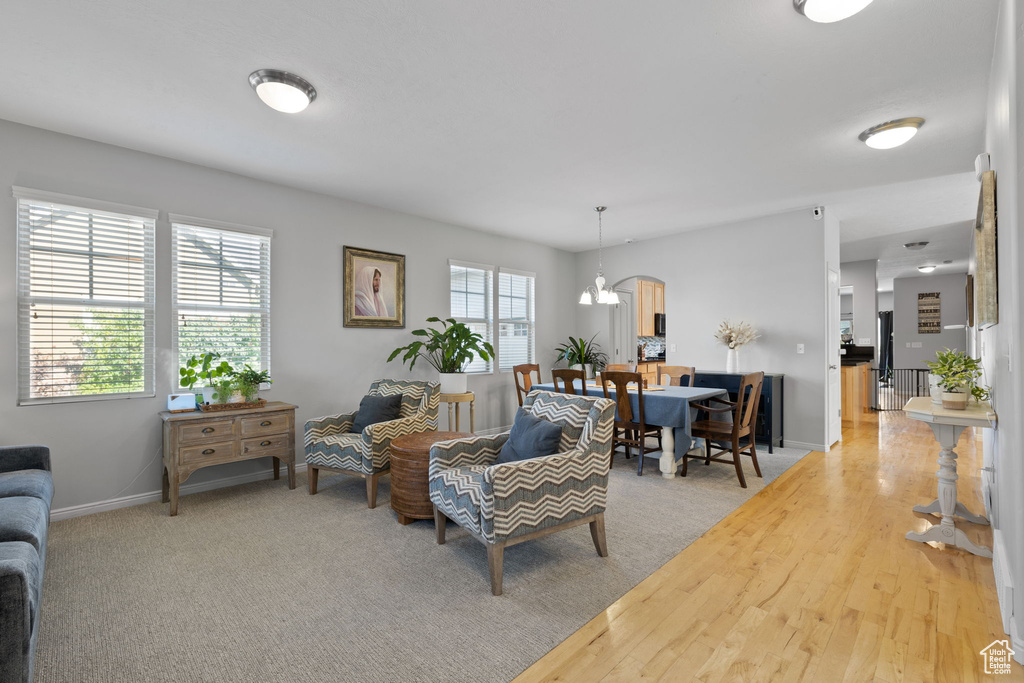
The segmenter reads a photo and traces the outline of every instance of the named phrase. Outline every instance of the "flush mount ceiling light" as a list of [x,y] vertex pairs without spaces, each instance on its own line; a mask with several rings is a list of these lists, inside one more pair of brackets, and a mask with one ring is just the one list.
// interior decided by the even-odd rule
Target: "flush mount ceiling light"
[[297,113],[303,111],[317,96],[316,90],[309,82],[297,75],[284,71],[272,69],[263,69],[252,72],[249,77],[250,84],[263,102],[275,110],[286,113]]
[[920,267],[919,265],[918,270],[923,273],[930,273],[936,269],[936,266],[932,265],[925,265]]
[[795,10],[809,19],[818,23],[831,23],[843,20],[858,13],[870,4],[873,0],[793,0]]
[[903,246],[908,249],[913,250],[918,250],[922,249],[930,243],[927,241],[921,241],[915,242],[905,243]]
[[599,263],[594,286],[587,286],[584,290],[579,300],[579,304],[586,305],[592,305],[594,299],[597,303],[615,305],[619,303],[619,298],[617,294],[611,287],[605,288],[605,279],[603,275],[602,221],[602,214],[608,208],[603,206],[598,206],[593,209],[598,212],[599,222]]
[[864,131],[859,135],[859,139],[871,148],[878,149],[891,149],[904,144],[914,137],[925,121],[922,117],[908,117],[886,122],[872,127]]

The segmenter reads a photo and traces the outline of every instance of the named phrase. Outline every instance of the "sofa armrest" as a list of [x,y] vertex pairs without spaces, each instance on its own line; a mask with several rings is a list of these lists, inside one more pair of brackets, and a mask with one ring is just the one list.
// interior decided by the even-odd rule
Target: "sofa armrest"
[[26,446],[16,446],[0,447],[0,472],[34,469],[51,471],[50,452],[48,447],[37,445],[28,445]]
[[0,635],[0,681],[27,681],[32,667],[32,639],[38,617],[40,584],[42,580],[42,563],[40,557],[33,546],[24,542],[0,542]]
[[509,436],[508,432],[490,436],[483,436],[446,441],[435,444],[430,448],[429,478],[432,479],[442,470],[473,465],[489,465],[493,464]]
[[355,413],[319,417],[308,420],[304,426],[304,444],[308,445],[313,441],[325,437],[349,432],[355,419]]
[[607,497],[609,459],[594,450],[578,448],[552,455],[493,465],[484,472],[484,483],[489,484],[493,497],[493,532],[495,540],[501,540],[605,511]]

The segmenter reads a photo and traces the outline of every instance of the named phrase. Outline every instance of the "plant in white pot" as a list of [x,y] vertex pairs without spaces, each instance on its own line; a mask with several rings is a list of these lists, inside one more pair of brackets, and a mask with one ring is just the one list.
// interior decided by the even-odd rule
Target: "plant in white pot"
[[477,356],[486,361],[494,357],[493,346],[479,334],[474,332],[466,325],[451,318],[443,320],[437,317],[429,317],[426,322],[434,323],[441,322],[443,327],[439,330],[432,327],[411,331],[414,336],[427,338],[422,341],[418,339],[403,347],[395,349],[388,358],[389,363],[402,353],[402,362],[408,362],[410,370],[414,367],[416,360],[422,357],[439,372],[441,385],[440,392],[446,394],[466,393],[468,387],[467,376],[464,371],[466,366]]
[[600,346],[593,341],[597,335],[596,333],[589,341],[582,338],[569,337],[569,341],[556,348],[557,355],[556,362],[565,359],[571,369],[583,370],[586,378],[594,378],[596,370],[602,370],[607,362],[607,355],[600,350]]
[[972,358],[965,353],[947,348],[943,351],[937,352],[935,361],[926,362],[932,374],[938,377],[938,385],[942,390],[942,406],[947,409],[964,410],[970,398],[983,401],[989,397],[988,389],[978,384],[982,374],[981,359]]
[[[216,352],[207,352],[198,356],[194,355],[187,359],[184,366],[179,369],[179,385],[191,391],[197,383],[206,382],[202,388],[202,403],[214,403],[217,388],[217,384],[232,376],[234,371],[230,363],[221,359],[221,354]],[[220,363],[214,362],[220,359]]]

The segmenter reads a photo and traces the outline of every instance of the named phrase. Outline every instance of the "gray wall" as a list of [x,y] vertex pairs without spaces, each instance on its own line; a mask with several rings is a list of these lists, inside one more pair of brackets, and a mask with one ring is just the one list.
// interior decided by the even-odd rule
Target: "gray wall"
[[[941,304],[941,325],[966,325],[966,301],[965,288],[966,274],[949,274],[920,277],[898,278],[894,280],[893,338],[894,352],[893,367],[900,369],[923,369],[926,361],[934,360],[936,352],[948,348],[966,351],[966,333],[964,329],[950,330],[943,329],[939,334],[918,334],[918,293],[939,291]],[[915,343],[921,343],[920,349],[907,346]]]
[[[612,283],[636,276],[648,276],[665,282],[668,364],[694,365],[699,369],[724,370],[727,350],[715,341],[713,334],[722,320],[749,321],[761,331],[761,340],[741,349],[741,369],[785,373],[785,443],[797,442],[825,447],[825,367],[839,352],[826,347],[826,262],[838,270],[838,224],[835,220],[815,221],[809,209],[734,224],[717,226],[604,250],[604,276]],[[607,306],[579,307],[575,334],[588,337],[596,333],[603,348],[608,348],[610,313]],[[592,283],[597,264],[597,251],[576,254],[577,292]],[[796,344],[805,343],[805,354],[797,355]]]
[[878,292],[877,297],[877,301],[878,311],[893,311],[893,294],[892,290],[887,292]]
[[[308,418],[354,408],[372,380],[383,376],[410,377],[407,367],[385,363],[388,352],[411,339],[409,332],[430,316],[449,314],[448,257],[537,272],[538,349],[545,375],[550,365],[549,349],[571,332],[576,307],[571,253],[441,223],[7,122],[0,122],[0,186],[9,188],[0,195],[0,262],[10,265],[0,281],[0,346],[5,360],[0,366],[0,444],[44,443],[52,447],[57,509],[160,490],[161,425],[156,413],[163,409],[178,365],[170,356],[170,232],[166,211],[275,229],[272,251],[272,372],[275,382],[267,398],[297,403],[299,426]],[[157,369],[155,398],[17,407],[16,361],[15,202],[9,191],[11,184],[158,209],[162,213],[157,225]],[[403,330],[350,329],[342,326],[342,245],[407,254],[407,328]],[[510,373],[470,377],[470,388],[477,393],[477,430],[510,424],[517,403]],[[256,461],[208,468],[193,475],[189,484],[258,472],[270,465]],[[437,377],[425,363],[415,369],[415,377]]]
[[1021,295],[1021,271],[1024,264],[1024,240],[1021,233],[1022,198],[1019,188],[1022,181],[1019,166],[1024,151],[1019,129],[1022,112],[1019,82],[1024,72],[1024,54],[1017,29],[1024,18],[1019,0],[1001,0],[989,89],[985,152],[990,154],[997,179],[999,323],[977,333],[977,343],[986,373],[986,379],[993,391],[992,404],[999,417],[998,428],[984,430],[984,461],[993,472],[980,474],[992,494],[991,519],[994,529],[994,569],[997,586],[1013,582],[1013,604],[1004,598],[1000,600],[1004,621],[1012,621],[1009,627],[1017,660],[1024,661],[1024,498],[1024,461],[1020,447],[1024,438],[1020,418],[1024,411],[1024,380],[1022,376],[1024,325],[1024,299]]
[[[853,304],[853,327],[855,344],[875,346],[877,359],[877,315],[878,309],[877,296],[876,260],[853,261],[841,263],[840,278],[841,286],[850,286],[854,287]],[[861,344],[864,339],[870,340],[865,344]]]

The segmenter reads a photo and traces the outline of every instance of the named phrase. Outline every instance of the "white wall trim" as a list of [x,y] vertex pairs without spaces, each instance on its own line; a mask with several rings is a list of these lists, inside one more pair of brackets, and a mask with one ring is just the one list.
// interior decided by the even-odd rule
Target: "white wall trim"
[[[142,504],[161,501],[162,497],[162,491],[152,491],[113,499],[52,510],[50,514],[50,522],[52,522]],[[180,495],[185,495],[238,485],[267,479],[272,477],[272,470],[263,471],[208,481],[199,483],[187,484],[180,487]],[[306,463],[296,464],[296,474],[306,470]],[[282,476],[281,482],[286,481],[286,471]]]
[[483,430],[479,430],[475,432],[475,436],[492,436],[507,432],[512,429],[512,425],[508,425],[500,427]]
[[[798,448],[821,452],[829,452],[829,447],[823,444],[819,444],[796,441],[786,439],[783,441],[785,448]],[[765,447],[765,452],[767,452],[767,448]]]

